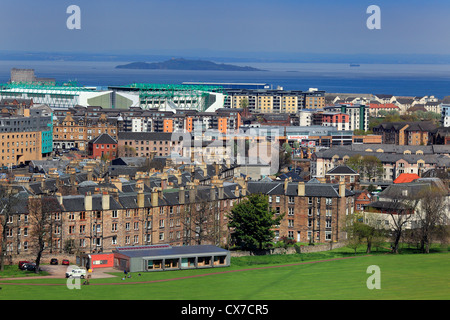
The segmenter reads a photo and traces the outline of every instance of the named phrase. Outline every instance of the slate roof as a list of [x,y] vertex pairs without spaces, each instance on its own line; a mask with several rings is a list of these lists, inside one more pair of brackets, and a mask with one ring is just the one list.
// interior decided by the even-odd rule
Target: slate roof
[[158,132],[119,132],[118,135],[118,139],[121,140],[139,140],[166,141],[170,141],[172,137],[172,133]]
[[117,144],[117,141],[107,133],[104,133],[99,136],[91,140],[89,143],[96,144]]
[[150,257],[176,256],[187,255],[219,254],[228,254],[228,250],[211,245],[191,245],[187,246],[166,246],[160,246],[152,247],[144,246],[136,248],[137,247],[121,247],[114,250],[114,251],[131,258]]
[[339,174],[354,175],[358,175],[358,173],[351,168],[345,165],[340,165],[328,171],[326,174],[341,175]]
[[[70,195],[63,197],[63,211],[70,212],[76,212],[85,211],[85,195]],[[97,211],[102,211],[102,196],[104,195],[98,194],[92,194],[92,210]],[[109,195],[110,210],[117,210],[122,209],[122,206],[115,200],[113,196]]]
[[336,148],[331,148],[323,150],[320,150],[315,153],[315,157],[327,159],[331,159],[335,156],[338,156],[340,160],[345,156],[349,157],[360,154],[361,155],[371,155],[376,157],[383,163],[394,163],[400,160],[403,160],[409,163],[417,163],[418,160],[422,160],[428,164],[435,164],[439,166],[450,166],[450,158],[446,156],[437,154],[418,154],[420,155],[412,154],[400,154],[381,152],[371,152],[357,151],[346,148],[338,147]]
[[[284,182],[271,182],[249,181],[248,184],[248,191],[251,193],[261,193],[267,195],[279,195],[298,196],[298,182],[294,182],[288,183],[287,190],[285,193],[284,186]],[[314,182],[305,183],[305,197],[339,197],[339,184],[330,184],[317,182],[313,181]],[[346,189],[346,196],[350,196],[354,194],[352,191]]]

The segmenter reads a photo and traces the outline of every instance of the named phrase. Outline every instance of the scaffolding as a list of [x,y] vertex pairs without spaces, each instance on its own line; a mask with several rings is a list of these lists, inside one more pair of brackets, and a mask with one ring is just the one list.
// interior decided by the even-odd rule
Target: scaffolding
[[167,106],[179,109],[204,111],[213,103],[215,98],[213,94],[218,93],[226,95],[224,88],[219,86],[191,85],[158,84],[157,84],[136,83],[122,87],[124,88],[135,89],[139,95],[140,106],[145,109],[156,108],[162,109]]

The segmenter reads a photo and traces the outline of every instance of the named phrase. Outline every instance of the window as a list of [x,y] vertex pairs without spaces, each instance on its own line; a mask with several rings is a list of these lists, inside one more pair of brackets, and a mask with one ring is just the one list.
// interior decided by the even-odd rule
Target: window
[[293,214],[294,216],[294,208],[293,207],[289,207],[288,210],[288,215],[292,216]]
[[289,196],[288,200],[289,204],[294,204],[295,202],[295,198],[293,196]]

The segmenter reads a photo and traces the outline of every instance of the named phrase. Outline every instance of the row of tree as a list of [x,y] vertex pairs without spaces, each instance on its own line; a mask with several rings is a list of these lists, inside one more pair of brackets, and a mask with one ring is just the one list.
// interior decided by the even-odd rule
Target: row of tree
[[[415,243],[418,248],[424,253],[429,253],[432,244],[436,242],[446,243],[449,235],[448,219],[449,205],[446,192],[435,187],[424,187],[416,194],[405,196],[399,193],[385,202],[386,212],[382,220],[379,213],[371,212],[370,209],[366,212],[356,212],[348,217],[346,228],[349,242],[349,246],[355,249],[364,243],[367,247],[366,252],[370,253],[373,247],[379,248],[385,243],[387,239],[391,241],[391,249],[393,253],[398,253],[402,241],[410,244]],[[386,225],[384,222],[387,217],[390,224]]]

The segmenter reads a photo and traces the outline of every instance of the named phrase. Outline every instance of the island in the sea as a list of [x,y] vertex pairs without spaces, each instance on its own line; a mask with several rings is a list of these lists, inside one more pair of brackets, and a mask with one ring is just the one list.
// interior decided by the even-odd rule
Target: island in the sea
[[231,71],[263,71],[263,70],[247,66],[239,66],[227,64],[219,64],[211,61],[201,60],[189,60],[181,58],[175,58],[162,62],[146,63],[148,62],[135,62],[123,65],[116,66],[116,68],[121,69],[150,69],[173,70],[208,70]]

